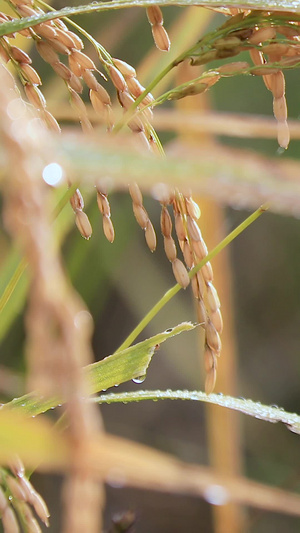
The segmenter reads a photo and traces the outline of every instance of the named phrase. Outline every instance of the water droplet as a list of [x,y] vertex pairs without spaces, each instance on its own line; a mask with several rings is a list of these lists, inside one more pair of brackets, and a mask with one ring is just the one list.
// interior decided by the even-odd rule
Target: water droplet
[[273,404],[272,403],[271,408],[274,408],[279,409],[279,406],[277,404]]
[[137,377],[132,379],[133,382],[137,384],[140,384],[144,382],[146,378],[146,374],[142,374],[144,375],[141,375]]
[[207,501],[208,502],[214,505],[223,505],[227,503],[229,499],[229,495],[227,490],[222,486],[220,485],[210,485],[205,489],[204,493],[204,497]]

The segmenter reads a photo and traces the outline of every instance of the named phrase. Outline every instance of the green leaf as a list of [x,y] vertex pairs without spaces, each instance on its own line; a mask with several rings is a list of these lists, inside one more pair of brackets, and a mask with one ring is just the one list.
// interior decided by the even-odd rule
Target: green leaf
[[300,415],[293,413],[287,412],[282,408],[275,406],[268,406],[254,401],[216,394],[212,394],[208,395],[203,392],[197,391],[178,390],[176,391],[169,390],[163,391],[158,390],[150,391],[144,390],[133,392],[105,394],[93,399],[96,403],[123,403],[136,402],[146,400],[163,400],[167,399],[176,400],[185,400],[200,401],[213,404],[235,410],[261,420],[267,421],[273,423],[281,422],[285,424],[289,430],[300,435]]
[[[185,322],[178,325],[124,350],[120,351],[84,368],[84,372],[88,381],[89,393],[93,394],[106,389],[145,375],[154,353],[160,344],[164,342],[168,339],[185,331],[190,331],[197,326],[189,322]],[[2,410],[12,409],[13,408],[30,416],[35,416],[42,413],[63,403],[63,398],[40,399],[34,392],[13,400],[2,406]]]
[[199,6],[213,8],[221,8],[232,7],[245,9],[270,11],[274,10],[292,12],[296,13],[300,11],[300,5],[296,4],[293,0],[245,0],[241,3],[240,0],[233,0],[221,4],[219,0],[142,0],[138,1],[134,0],[115,0],[110,2],[93,2],[90,4],[74,7],[67,7],[40,15],[24,18],[10,22],[2,23],[0,29],[0,36],[7,35],[38,24],[57,18],[70,17],[75,15],[84,14],[135,7],[149,7],[154,5],[165,6]]

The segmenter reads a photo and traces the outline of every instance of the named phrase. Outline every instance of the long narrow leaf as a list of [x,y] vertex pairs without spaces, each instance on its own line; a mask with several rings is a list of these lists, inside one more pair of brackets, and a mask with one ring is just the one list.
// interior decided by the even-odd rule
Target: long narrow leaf
[[162,391],[158,390],[150,391],[144,390],[142,391],[121,393],[105,394],[93,399],[96,403],[125,403],[136,402],[144,400],[164,400],[168,399],[175,400],[186,400],[199,401],[213,404],[235,410],[261,420],[267,421],[273,423],[281,422],[285,424],[289,430],[300,435],[300,415],[288,412],[283,409],[276,406],[270,406],[264,405],[259,402],[227,396],[220,394],[212,394],[208,395],[200,391],[179,390],[175,391],[171,390]]
[[90,4],[74,7],[67,7],[40,15],[24,18],[10,22],[2,23],[0,29],[0,36],[6,35],[29,27],[33,27],[36,25],[56,18],[69,17],[76,15],[87,14],[98,12],[135,7],[141,7],[143,8],[155,5],[164,6],[199,6],[213,8],[220,8],[233,7],[237,8],[270,11],[284,11],[297,13],[300,12],[300,6],[292,0],[245,0],[241,2],[238,0],[233,0],[224,3],[219,0],[148,0],[114,0],[110,2],[93,2]]
[[[154,353],[160,344],[180,333],[194,329],[196,326],[188,322],[185,322],[167,330],[133,346],[109,356],[102,360],[93,364],[87,366],[84,370],[88,383],[89,393],[93,394],[106,389],[145,375]],[[63,398],[53,398],[47,399],[39,398],[36,394],[32,393],[15,399],[3,405],[1,410],[18,409],[19,412],[24,413],[30,416],[35,416],[42,413],[63,403]]]

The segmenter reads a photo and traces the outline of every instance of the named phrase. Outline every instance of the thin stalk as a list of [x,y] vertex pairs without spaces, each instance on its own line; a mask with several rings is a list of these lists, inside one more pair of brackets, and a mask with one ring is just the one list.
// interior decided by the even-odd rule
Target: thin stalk
[[21,277],[25,271],[27,267],[27,261],[23,258],[18,265],[12,276],[9,281],[3,293],[0,298],[0,313],[2,312],[10,299]]
[[[215,257],[219,253],[235,239],[239,235],[268,209],[268,203],[261,206],[228,235],[196,265],[190,270],[189,275],[190,279],[209,261]],[[116,353],[129,347],[138,336],[165,305],[182,289],[181,285],[176,284],[164,294],[164,295],[151,309],[129,335],[117,350]]]

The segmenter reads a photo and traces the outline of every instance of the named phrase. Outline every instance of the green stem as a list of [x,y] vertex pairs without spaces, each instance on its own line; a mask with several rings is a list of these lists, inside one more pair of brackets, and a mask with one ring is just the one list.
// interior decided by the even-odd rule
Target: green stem
[[[214,258],[217,254],[227,246],[239,235],[268,209],[268,205],[265,204],[261,206],[228,235],[194,267],[190,270],[189,275],[190,280],[208,261]],[[137,337],[158,313],[181,289],[181,285],[177,284],[170,289],[164,295],[144,317],[136,327],[129,335],[121,345],[116,352],[123,350],[129,347]]]
[[7,285],[3,293],[0,298],[0,313],[1,313],[7,304],[11,297],[21,277],[25,271],[27,267],[27,261],[23,258],[18,265]]

